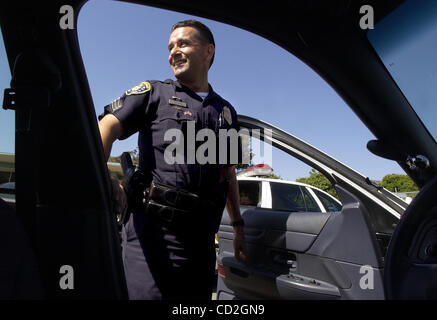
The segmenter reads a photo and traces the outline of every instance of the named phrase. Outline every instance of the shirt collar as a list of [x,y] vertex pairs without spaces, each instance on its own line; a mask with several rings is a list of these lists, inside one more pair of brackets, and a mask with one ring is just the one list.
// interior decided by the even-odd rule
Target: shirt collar
[[[195,96],[199,96],[189,88],[178,81],[176,80],[177,81],[173,81],[174,86],[178,89],[182,91],[185,91],[192,94],[195,94]],[[216,97],[217,95],[210,84],[208,84],[209,89],[208,91],[209,93],[207,97],[203,101],[208,100],[206,99],[211,99],[212,97]]]

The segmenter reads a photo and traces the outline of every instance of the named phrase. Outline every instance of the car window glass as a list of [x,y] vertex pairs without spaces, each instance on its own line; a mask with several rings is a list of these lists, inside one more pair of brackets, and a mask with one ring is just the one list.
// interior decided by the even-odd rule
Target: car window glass
[[325,208],[327,212],[334,212],[341,211],[342,207],[342,206],[333,200],[328,196],[321,192],[315,189],[312,189],[314,193],[315,193],[322,203]]
[[306,211],[305,202],[303,195],[299,186],[290,184],[282,183],[271,182],[272,204],[272,210],[297,211]]
[[[5,110],[0,106],[0,190],[0,198],[11,197],[4,194],[9,194],[11,190],[13,191],[15,187],[14,183],[15,179],[14,159],[15,147],[15,113],[11,110]],[[0,32],[0,103],[3,103],[4,95],[4,89],[9,88],[10,86],[11,75],[2,35]]]
[[437,108],[434,104],[437,100],[437,41],[437,1],[422,1],[410,0],[401,5],[389,15],[375,25],[374,29],[368,32],[368,38],[386,67],[413,108],[436,141],[437,139]]
[[260,187],[261,183],[257,181],[239,181],[239,185],[240,203],[241,205],[252,206],[258,206],[258,205],[260,201],[260,193],[261,189]]
[[301,188],[305,202],[306,207],[306,211],[313,212],[321,212],[321,210],[314,199],[305,187],[303,187]]

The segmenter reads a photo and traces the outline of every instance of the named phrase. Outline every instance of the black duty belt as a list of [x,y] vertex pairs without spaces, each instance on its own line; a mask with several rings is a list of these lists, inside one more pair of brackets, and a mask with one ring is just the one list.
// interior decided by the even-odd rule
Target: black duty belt
[[169,186],[159,183],[153,181],[148,189],[146,189],[146,200],[145,210],[147,214],[153,214],[159,217],[163,220],[170,223],[188,222],[194,218],[199,217],[200,213],[203,216],[216,216],[223,209],[219,203],[208,199],[203,199],[196,194],[187,191],[182,189]]

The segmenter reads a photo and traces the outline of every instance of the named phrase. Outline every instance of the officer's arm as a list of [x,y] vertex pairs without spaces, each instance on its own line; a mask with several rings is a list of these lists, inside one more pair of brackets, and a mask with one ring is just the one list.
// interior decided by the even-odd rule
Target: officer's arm
[[98,124],[103,145],[105,156],[106,162],[109,158],[112,147],[113,142],[117,139],[122,135],[122,127],[121,123],[114,115],[110,114],[106,114],[99,122]]
[[[227,201],[227,205],[226,203],[228,213],[232,222],[236,221],[241,220],[241,216],[239,204],[240,204],[239,197],[239,190],[238,183],[236,178],[235,169],[235,165],[230,167],[223,169],[226,170],[225,174],[229,181],[229,187]],[[240,226],[234,226],[234,241],[233,239],[234,254],[235,258],[247,262],[247,257],[243,227],[244,226],[238,225]]]
[[[225,174],[229,182],[229,187],[226,207],[231,220],[231,222],[241,220],[239,190],[237,179],[236,180],[235,166],[231,166],[224,169],[226,170]],[[242,231],[242,227],[234,227],[234,232]]]
[[[103,145],[105,156],[106,161],[108,161],[112,146],[113,142],[117,139],[122,135],[122,127],[121,123],[114,115],[110,114],[106,114],[99,122],[98,124]],[[127,209],[127,201],[125,193],[122,188],[122,187],[116,179],[111,178],[113,194],[115,206],[115,211],[117,215],[123,216]]]

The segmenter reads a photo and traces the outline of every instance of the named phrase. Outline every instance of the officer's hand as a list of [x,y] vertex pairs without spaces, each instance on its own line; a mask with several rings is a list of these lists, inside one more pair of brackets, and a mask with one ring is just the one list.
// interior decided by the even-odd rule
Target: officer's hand
[[235,228],[234,233],[233,247],[234,249],[234,257],[238,260],[245,262],[247,262],[247,257],[244,233],[242,227],[237,227],[239,228]]
[[115,212],[117,216],[123,216],[124,214],[127,210],[127,199],[126,194],[119,182],[115,179],[111,179],[112,184],[113,198],[114,203],[115,207]]

